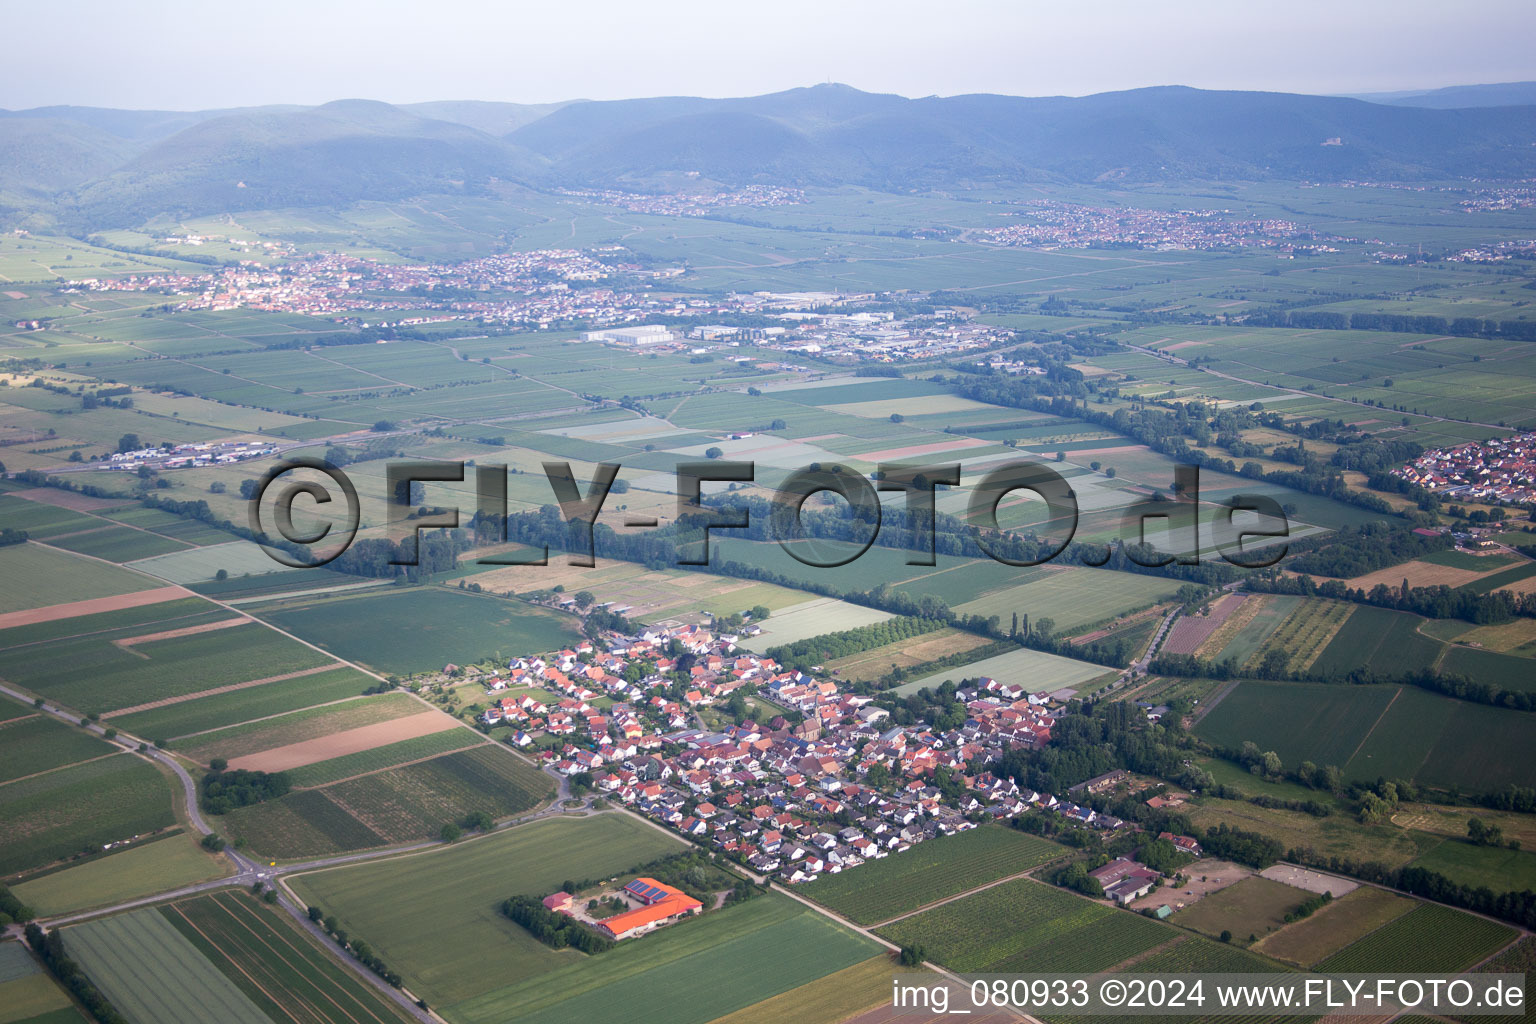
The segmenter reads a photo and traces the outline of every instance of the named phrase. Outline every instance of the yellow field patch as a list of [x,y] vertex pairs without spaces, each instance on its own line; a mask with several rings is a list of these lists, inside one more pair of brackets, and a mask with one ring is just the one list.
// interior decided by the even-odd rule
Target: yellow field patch
[[989,643],[985,638],[957,630],[946,628],[914,638],[899,641],[827,663],[827,670],[836,672],[840,678],[854,682],[879,678],[889,672],[892,666],[907,668],[973,649]]
[[47,973],[34,973],[0,985],[0,1024],[25,1021],[70,1006],[70,1001]]
[[888,1001],[894,968],[890,957],[881,955],[741,1009],[715,1020],[712,1024],[779,1024],[789,1020],[801,1024],[835,1024]]
[[[1536,619],[1518,618],[1505,624],[1474,627],[1456,638],[1461,642],[1478,645],[1491,651],[1506,652],[1536,641]],[[1520,583],[1536,583],[1536,577],[1533,578]]]
[[1487,570],[1471,570],[1414,560],[1367,574],[1347,581],[1350,587],[1369,590],[1378,584],[1384,584],[1393,588],[1399,588],[1406,577],[1410,587],[1431,587],[1443,585],[1454,588],[1508,568],[1508,563],[1492,564]]

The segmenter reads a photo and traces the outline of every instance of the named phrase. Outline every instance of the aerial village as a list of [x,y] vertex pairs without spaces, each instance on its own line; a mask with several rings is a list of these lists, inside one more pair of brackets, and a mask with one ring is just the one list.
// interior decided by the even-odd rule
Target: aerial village
[[[1050,741],[1052,722],[1067,709],[1064,694],[1030,693],[1021,685],[982,678],[955,691],[969,715],[960,727],[938,733],[925,724],[896,725],[872,697],[842,692],[835,681],[818,679],[737,647],[740,635],[716,634],[702,625],[641,626],[633,637],[612,633],[548,655],[517,658],[485,683],[490,704],[479,716],[486,727],[511,727],[505,741],[541,758],[546,766],[728,857],[760,876],[797,884],[899,853],[919,843],[1034,810],[1053,811],[1080,825],[1111,831],[1126,826],[1121,820],[1051,794],[1032,792],[986,770],[991,760],[1010,749],[1040,747]],[[773,714],[712,730],[704,729],[699,710],[729,702],[739,691]],[[1122,780],[1123,772],[1078,786],[1078,800]],[[948,796],[934,778],[943,769]]]
[[1445,498],[1524,506],[1536,505],[1536,433],[1524,433],[1511,436],[1427,451],[1404,466],[1391,470],[1393,475]]

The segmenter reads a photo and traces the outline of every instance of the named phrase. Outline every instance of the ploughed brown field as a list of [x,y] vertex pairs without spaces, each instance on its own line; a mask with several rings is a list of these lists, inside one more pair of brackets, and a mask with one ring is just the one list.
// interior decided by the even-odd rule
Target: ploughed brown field
[[360,727],[235,758],[229,761],[229,768],[276,772],[283,771],[372,749],[384,745],[460,727],[454,719],[436,710],[429,710],[420,713]]
[[192,592],[178,586],[168,586],[150,590],[52,605],[0,614],[0,629],[4,629],[163,603],[194,596]]

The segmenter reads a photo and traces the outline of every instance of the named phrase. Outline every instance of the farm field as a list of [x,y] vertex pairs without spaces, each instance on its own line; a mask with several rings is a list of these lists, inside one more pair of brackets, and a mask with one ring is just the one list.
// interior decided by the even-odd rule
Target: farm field
[[1259,603],[1252,617],[1241,630],[1226,639],[1225,643],[1217,649],[1206,652],[1207,657],[1217,662],[1230,660],[1239,665],[1245,664],[1248,660],[1291,613],[1302,598],[1286,595],[1256,595],[1251,599]]
[[155,909],[144,909],[68,927],[63,933],[65,947],[111,1003],[134,1024],[206,1024],[210,1017],[229,1024],[271,1024],[266,1015],[208,960]]
[[428,706],[404,693],[393,692],[304,709],[275,717],[262,719],[192,736],[177,748],[179,753],[203,763],[214,757],[233,759],[287,745],[324,737],[336,732],[413,715],[428,710]]
[[1220,823],[1257,832],[1276,839],[1286,848],[1310,848],[1323,855],[1375,861],[1394,867],[1406,865],[1443,841],[1440,837],[1398,827],[1386,822],[1367,826],[1340,812],[1321,819],[1302,811],[1260,807],[1244,800],[1226,800],[1208,797],[1188,807],[1187,812],[1194,823],[1201,828],[1211,828]]
[[246,839],[255,850],[274,859],[314,856],[434,838],[444,823],[459,821],[471,813],[483,812],[498,820],[532,809],[551,795],[554,787],[549,777],[516,755],[488,743],[468,749],[294,793],[275,800],[235,810],[222,819],[231,837]]
[[1075,567],[1048,573],[1025,584],[988,593],[978,599],[954,606],[957,614],[997,615],[1006,624],[1013,612],[1029,615],[1032,621],[1042,618],[1052,618],[1058,631],[1071,631],[1118,616],[1167,599],[1178,590],[1178,581],[1161,577]]
[[[445,1017],[456,1024],[490,1024],[509,1020],[530,1024],[559,1024],[566,1021],[622,1018],[642,1024],[701,1024],[867,960],[882,949],[876,943],[781,895],[770,893],[661,930],[639,941],[625,942],[599,957],[562,958],[563,964],[539,975],[442,1008]],[[699,977],[730,977],[730,985],[698,986]]]
[[121,563],[188,549],[189,545],[160,535],[124,526],[101,524],[96,528],[54,536],[46,541],[51,546],[113,562]]
[[1371,886],[1360,886],[1304,919],[1282,927],[1279,931],[1263,936],[1253,948],[1273,958],[1305,967],[1324,959],[1387,923],[1415,909],[1419,904],[1414,900]]
[[47,971],[19,941],[0,941],[0,1024],[86,1024],[86,1018],[75,1008],[70,998]]
[[1505,847],[1478,846],[1458,839],[1448,839],[1414,862],[1414,866],[1435,871],[1458,883],[1474,887],[1485,886],[1496,892],[1536,891],[1536,854],[1524,849],[1516,850]]
[[0,784],[77,762],[117,752],[118,748],[102,739],[51,716],[40,713],[0,723]]
[[275,1024],[398,1024],[412,1020],[403,1010],[335,960],[335,954],[321,948],[313,938],[297,929],[279,910],[261,904],[245,891],[225,891],[181,901],[159,908],[159,913]]
[[104,713],[331,664],[329,657],[257,624],[159,639],[154,624],[146,624],[137,632],[89,635],[8,651],[5,677],[13,683],[80,711]]
[[[289,883],[302,900],[336,916],[349,933],[363,937],[407,979],[408,985],[434,1005],[468,1000],[558,966],[570,957],[549,949],[499,912],[500,902],[515,894],[548,895],[566,879],[604,878],[685,848],[680,842],[630,814],[608,813],[585,818],[547,818],[425,853],[297,875]],[[418,929],[397,928],[401,913],[420,923]],[[380,892],[395,894],[389,902],[377,899]]]
[[114,905],[135,898],[221,877],[233,871],[227,862],[208,853],[190,836],[179,834],[145,843],[70,867],[31,877],[13,887],[13,892],[41,915],[52,916],[89,908]]
[[0,576],[9,583],[0,594],[0,614],[154,589],[163,585],[149,577],[34,544],[29,543],[0,547]]
[[923,842],[905,851],[870,861],[853,870],[827,875],[799,887],[796,891],[859,924],[874,924],[1009,875],[1029,870],[1068,852],[1055,843],[1001,826],[984,826],[952,836]]
[[1435,904],[1422,904],[1315,964],[1317,971],[1340,973],[1389,971],[1422,972],[1457,971],[1476,963],[1515,939],[1519,933],[1513,928]]
[[304,571],[289,568],[276,561],[257,544],[244,540],[234,540],[223,543],[177,551],[139,559],[132,563],[133,568],[175,584],[192,584],[213,580],[221,569],[233,576],[242,576],[248,574],[278,578],[285,574]]
[[1246,663],[1251,667],[1263,663],[1265,658],[1280,660],[1287,672],[1304,672],[1309,670],[1327,646],[1357,609],[1354,605],[1339,601],[1303,600],[1270,635]]
[[818,598],[774,612],[763,624],[763,634],[748,641],[757,650],[793,643],[813,637],[886,621],[894,617],[891,613],[831,598]]
[[309,767],[323,762],[369,753],[378,748],[400,742],[419,740],[441,733],[458,733],[459,746],[464,746],[473,734],[462,728],[453,717],[431,708],[389,720],[330,732],[315,738],[281,745],[230,759],[231,768],[273,772],[282,772]]
[[1433,664],[1440,654],[1441,644],[1417,631],[1419,616],[1371,606],[1357,606],[1316,658],[1312,669],[1325,675],[1343,675],[1356,668],[1364,668],[1379,674],[1400,675]]
[[1536,662],[1530,658],[1457,645],[1446,649],[1437,668],[1445,674],[1460,675],[1479,683],[1485,683],[1514,692],[1529,692],[1536,689]]
[[0,845],[0,875],[35,867],[88,850],[97,850],[104,844],[150,833],[174,824],[170,784],[157,768],[132,754],[122,753],[55,770],[0,786],[0,819],[7,823],[6,841]]
[[352,668],[342,667],[289,679],[183,701],[155,709],[113,716],[113,724],[132,734],[153,739],[175,738],[356,696],[376,684],[376,680]]
[[948,679],[959,683],[963,679],[990,676],[1004,682],[1023,684],[1032,692],[1042,690],[1050,692],[1065,688],[1078,688],[1091,681],[1116,673],[1115,669],[1028,649],[1021,648],[999,656],[942,670],[926,677],[903,684],[891,692],[901,695],[913,694],[924,687],[935,688]]
[[289,776],[296,788],[313,788],[355,776],[381,770],[482,744],[485,739],[474,731],[453,726],[447,729],[290,769]]
[[[331,597],[314,601],[262,607],[256,615],[347,660],[365,664],[381,672],[406,674],[439,669],[449,663],[465,663],[556,650],[580,637],[575,618],[517,602],[438,587],[419,587],[361,596]],[[403,634],[398,627],[401,622],[411,622],[412,628]]]
[[893,667],[909,668],[953,655],[959,655],[990,643],[986,638],[952,628],[946,627],[920,636],[900,641],[827,662],[825,666],[827,672],[835,674],[839,679],[854,682],[876,679],[889,673]]
[[1227,594],[1213,601],[1204,615],[1184,615],[1177,619],[1159,651],[1171,654],[1192,654],[1253,597],[1249,595]]
[[960,973],[1013,973],[1090,972],[1106,970],[1179,935],[1169,926],[1127,912],[1113,910],[1071,893],[1028,879],[1017,879],[901,920],[877,931],[883,938],[901,945],[917,943],[926,947],[930,959]]
[[794,1021],[800,1024],[836,1024],[863,1010],[889,1003],[893,964],[888,956],[880,955],[864,962],[827,975],[817,980],[751,1005],[716,1019],[712,1024],[780,1024],[785,1021]]
[[1530,734],[1532,713],[1464,702],[1413,687],[1365,686],[1242,681],[1196,727],[1197,734],[1220,746],[1236,749],[1247,739],[1278,753],[1286,766],[1309,760],[1320,766],[1335,764],[1353,779],[1408,778],[1436,788],[1460,787],[1465,791],[1489,791],[1508,784],[1529,785],[1536,780],[1536,769],[1518,755]]
[[1251,937],[1264,938],[1285,924],[1284,917],[1311,896],[1306,891],[1265,878],[1253,875],[1204,897],[1172,917],[1171,922],[1217,939],[1225,931],[1230,932],[1234,942],[1245,943]]

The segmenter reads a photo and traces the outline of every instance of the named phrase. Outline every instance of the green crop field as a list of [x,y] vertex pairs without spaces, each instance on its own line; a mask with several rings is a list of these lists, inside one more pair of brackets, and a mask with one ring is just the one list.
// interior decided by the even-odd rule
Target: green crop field
[[136,573],[80,558],[36,544],[22,544],[0,548],[0,578],[7,580],[7,585],[0,593],[0,613],[16,611],[153,589],[160,585],[153,579]]
[[356,696],[378,684],[375,679],[351,668],[344,667],[295,678],[179,702],[155,709],[114,717],[111,724],[134,735],[155,739],[175,738]]
[[119,563],[171,553],[188,549],[188,545],[157,534],[124,526],[105,525],[98,520],[99,527],[78,533],[72,533],[51,538],[46,542],[54,547]]
[[[279,608],[265,607],[257,613],[274,624],[345,659],[368,665],[382,672],[407,673],[441,669],[447,663],[471,663],[500,655],[505,657],[558,650],[581,636],[575,618],[520,603],[443,588],[432,587],[353,597],[334,597]],[[410,622],[413,628],[402,632],[398,624]]]
[[1427,786],[1481,792],[1536,782],[1536,767],[1520,754],[1527,744],[1534,714],[1453,699],[1413,687],[1367,686],[1244,681],[1226,695],[1195,728],[1208,741],[1234,750],[1250,739],[1264,750],[1274,750],[1288,767],[1307,759],[1320,766],[1334,764],[1350,779],[1409,778]]
[[224,570],[232,576],[247,574],[276,578],[302,570],[289,569],[276,561],[263,549],[249,540],[227,540],[219,543],[143,558],[133,563],[133,567],[175,584],[190,584],[214,580],[219,570]]
[[[875,942],[845,929],[820,914],[782,896],[769,894],[673,925],[639,939],[625,942],[599,957],[563,958],[563,964],[540,975],[443,1008],[444,1015],[456,1024],[490,1024],[509,1020],[530,1024],[555,1024],[576,1020],[622,1019],[643,1024],[706,1024],[716,1018],[868,959],[881,949]],[[699,978],[730,978],[728,985],[699,985]]]
[[1345,766],[1374,723],[1381,717],[1397,690],[1389,687],[1362,687],[1337,684],[1268,684],[1250,681],[1238,684],[1200,722],[1196,731],[1203,738],[1222,747],[1237,749],[1250,739],[1264,750],[1276,750],[1285,765],[1294,765],[1308,759],[1319,765]]
[[985,826],[952,836],[923,842],[904,852],[869,861],[854,869],[823,877],[800,887],[797,891],[859,924],[872,924],[1009,875],[1031,869],[1068,852],[1057,844],[1005,827]]
[[1407,613],[1369,606],[1356,607],[1313,664],[1313,670],[1326,675],[1343,675],[1353,669],[1363,667],[1380,674],[1399,675],[1433,664],[1442,649],[1438,642],[1417,632],[1420,617]]
[[1254,618],[1211,657],[1217,662],[1230,660],[1241,666],[1258,650],[1289,616],[1302,599],[1298,597],[1286,595],[1259,595],[1248,599],[1262,602]]
[[33,877],[13,887],[13,891],[41,915],[53,916],[87,908],[107,906],[223,876],[231,871],[227,863],[203,850],[191,837],[183,834],[168,836],[77,865]]
[[1028,649],[1021,648],[994,657],[942,670],[926,677],[904,683],[892,692],[905,696],[924,688],[935,688],[948,679],[958,683],[964,679],[992,677],[1006,683],[1019,683],[1033,692],[1042,690],[1050,692],[1063,688],[1077,688],[1088,682],[1115,674],[1116,670],[1099,665]]
[[820,598],[789,607],[773,614],[763,625],[763,634],[749,641],[756,650],[765,650],[770,647],[794,643],[817,636],[886,621],[894,617],[891,613],[830,598]]
[[1286,915],[1311,896],[1309,892],[1258,876],[1250,876],[1202,898],[1173,916],[1171,922],[1217,939],[1224,931],[1230,932],[1234,941],[1245,942],[1249,936],[1262,937],[1283,926]]
[[167,827],[175,822],[169,784],[157,768],[131,754],[123,753],[52,771],[0,786],[0,821],[6,822],[6,841],[0,844],[0,875],[35,867],[57,859]]
[[[548,818],[419,855],[304,874],[292,879],[293,890],[304,900],[336,916],[348,933],[365,939],[408,980],[409,987],[435,1005],[464,1001],[559,966],[571,955],[554,952],[500,914],[499,903],[514,894],[546,896],[566,879],[610,878],[627,869],[684,849],[682,842],[627,814],[609,813],[586,818]],[[401,914],[422,924],[421,928],[399,929]]]
[[899,921],[877,931],[885,939],[902,945],[923,944],[932,960],[960,973],[1089,972],[1106,970],[1178,935],[1174,929],[1146,918],[1102,906],[1074,894],[1028,879],[1019,878]]
[[1170,598],[1178,589],[1179,582],[1168,578],[1088,568],[1070,568],[1063,571],[1047,573],[1040,578],[1016,587],[989,593],[980,598],[954,607],[959,614],[997,615],[1005,626],[1013,612],[1030,615],[1031,619],[1050,618],[1058,631],[1069,631],[1121,615]]
[[159,912],[210,962],[276,1024],[402,1024],[413,1019],[398,1006],[339,963],[276,909],[261,904],[245,891],[232,891],[203,896],[161,907]]
[[1479,594],[1489,593],[1501,587],[1505,587],[1536,575],[1536,563],[1526,561],[1521,564],[1463,585],[1457,589]]
[[177,747],[178,751],[193,759],[205,762],[212,757],[231,759],[324,736],[347,729],[355,728],[423,712],[429,709],[422,702],[404,693],[392,692],[304,709],[191,736]]
[[85,1024],[86,1019],[72,1004],[70,999],[51,976],[19,941],[0,941],[0,1024]]
[[1423,904],[1412,911],[1391,921],[1317,964],[1316,970],[1336,973],[1393,971],[1430,973],[1462,970],[1495,952],[1520,935],[1514,928],[1435,904]]
[[271,1024],[269,1018],[155,909],[143,909],[70,927],[63,932],[65,947],[107,999],[134,1024],[206,1024],[210,1019],[231,1024]]
[[[6,679],[61,703],[86,712],[107,712],[225,686],[331,664],[329,657],[254,622],[233,628],[131,644],[94,635],[11,651],[7,656]],[[146,626],[144,636],[157,631],[151,626]]]
[[26,531],[32,540],[45,540],[54,536],[72,533],[104,525],[103,520],[57,506],[12,495],[0,495],[0,527]]
[[1475,682],[1485,683],[1511,691],[1536,691],[1536,662],[1530,658],[1457,645],[1447,649],[1438,667],[1442,673],[1463,676]]
[[1300,966],[1308,966],[1330,955],[1419,906],[1418,902],[1372,886],[1361,886],[1327,905],[1308,917],[1283,927],[1278,931],[1262,938],[1255,948],[1266,955]]
[[1422,556],[1419,560],[1434,564],[1483,572],[1487,572],[1510,564],[1516,560],[1516,556],[1504,554],[1478,554],[1453,548],[1433,552]]
[[548,798],[554,787],[549,777],[508,751],[486,744],[370,775],[347,779],[321,788],[299,791],[274,801],[235,810],[223,819],[232,836],[246,839],[255,850],[274,859],[327,854],[436,837],[442,825],[483,810],[495,820],[522,813]]
[[114,752],[119,748],[93,735],[50,716],[39,715],[0,723],[0,783]]
[[1524,712],[1455,700],[1407,686],[1344,769],[1347,778],[1412,777],[1429,786],[1443,789],[1458,788],[1463,792],[1490,792],[1512,785],[1536,786],[1536,763],[1524,755],[1536,725],[1536,712]]
[[1414,862],[1413,866],[1433,870],[1460,884],[1476,887],[1484,886],[1497,892],[1536,891],[1536,853],[1504,847],[1477,846],[1457,839],[1449,839]]
[[102,639],[122,639],[153,632],[202,624],[230,617],[227,611],[197,597],[184,597],[169,601],[135,607],[75,616],[8,628],[0,631],[0,650],[9,651],[31,645],[95,635]]
[[364,751],[292,769],[288,774],[295,788],[317,787],[345,779],[485,743],[484,737],[468,729],[454,728],[377,747]]

